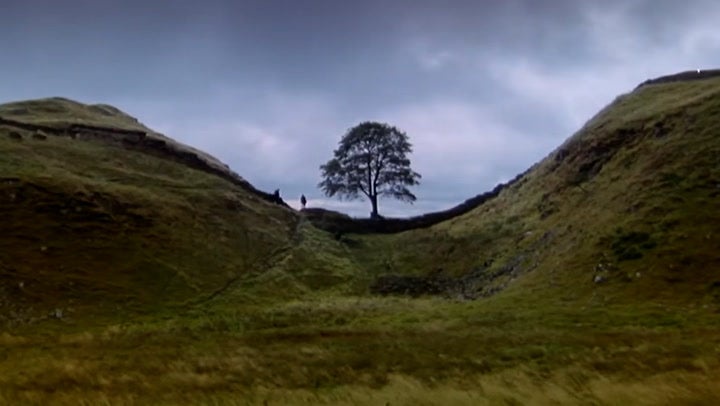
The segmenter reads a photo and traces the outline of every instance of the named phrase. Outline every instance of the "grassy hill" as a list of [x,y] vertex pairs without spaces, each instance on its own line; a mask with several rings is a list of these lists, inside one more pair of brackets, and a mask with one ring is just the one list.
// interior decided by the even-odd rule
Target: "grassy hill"
[[[57,309],[67,315],[124,314],[129,311],[148,313],[158,309],[204,300],[229,286],[266,274],[279,266],[296,290],[285,288],[270,296],[292,295],[307,288],[303,281],[293,279],[294,265],[287,261],[304,248],[304,235],[309,233],[292,210],[266,201],[220,177],[113,143],[42,134],[5,125],[0,127],[0,211],[4,214],[0,242],[0,320],[12,324],[36,320]],[[58,127],[77,122],[115,128],[148,130],[134,119],[109,106],[90,106],[62,99],[47,99],[0,106],[0,117]],[[333,241],[328,239],[328,249],[313,258],[319,267],[332,258]],[[343,280],[339,272],[323,270],[322,276],[330,286]],[[297,278],[313,279],[314,271],[305,269]],[[320,244],[324,244],[324,235],[319,234]]]
[[[408,404],[717,404],[720,400],[720,276],[718,195],[720,186],[720,78],[702,80],[649,83],[615,100],[558,148],[507,187],[469,212],[431,227],[396,234],[335,236],[314,227],[306,218],[220,176],[117,143],[54,136],[0,124],[0,210],[3,214],[0,250],[0,404]],[[153,132],[110,106],[89,106],[60,98],[0,105],[0,118],[59,127],[74,123]]]
[[561,297],[567,300],[633,301],[642,300],[677,301],[717,305],[720,262],[720,213],[717,209],[720,187],[720,79],[713,78],[700,81],[648,85],[620,97],[590,120],[585,126],[498,196],[466,214],[430,228],[388,236],[375,236],[361,240],[368,248],[362,256],[375,272],[404,275],[432,276],[457,281],[448,291],[467,297],[486,296],[506,288],[526,296],[532,294]]

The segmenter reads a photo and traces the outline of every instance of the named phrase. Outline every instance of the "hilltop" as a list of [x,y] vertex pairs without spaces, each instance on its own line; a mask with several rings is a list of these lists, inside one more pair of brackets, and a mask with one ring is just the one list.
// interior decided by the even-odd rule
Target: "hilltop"
[[720,268],[720,258],[715,247],[719,246],[720,213],[716,210],[720,187],[720,120],[720,79],[712,76],[685,82],[682,75],[673,75],[666,79],[660,78],[616,99],[563,144],[493,197],[467,213],[427,229],[367,239],[368,250],[367,259],[378,272],[395,277],[377,287],[379,291],[390,292],[408,289],[400,275],[414,275],[406,283],[418,282],[449,294],[473,298],[487,296],[507,288],[522,294],[558,295],[569,300],[632,301],[641,300],[681,301],[717,305],[719,280],[712,270]]
[[355,220],[337,213],[297,212],[255,187],[216,159],[155,132],[117,108],[54,98],[0,105],[0,211],[4,213],[0,249],[0,404],[428,404],[715,404],[720,402],[720,279],[717,275],[720,220],[720,78],[710,73],[687,72],[649,81],[613,101],[553,152],[508,183],[470,199],[451,210],[382,224]]
[[[11,216],[0,261],[4,276],[23,289],[12,288],[8,295],[58,306],[43,286],[61,286],[84,297],[113,288],[130,297],[141,296],[159,303],[172,296],[181,303],[215,290],[244,274],[274,263],[315,268],[312,258],[330,246],[332,254],[323,267],[333,267],[354,288],[382,294],[431,294],[467,298],[487,297],[512,286],[524,294],[544,285],[543,292],[574,292],[569,298],[645,297],[672,300],[713,302],[719,282],[707,270],[720,265],[713,249],[720,220],[712,205],[718,194],[718,146],[715,116],[720,88],[717,70],[681,73],[649,80],[607,106],[555,151],[509,182],[446,211],[405,219],[359,220],[321,210],[307,210],[300,215],[269,194],[258,190],[216,158],[155,132],[127,114],[109,105],[87,105],[58,97],[0,105],[0,141],[13,159],[4,162],[4,207]],[[304,232],[321,241],[312,254],[303,251],[303,261],[289,261],[281,254],[296,250]],[[101,257],[110,266],[97,277],[105,280],[98,287],[87,273]],[[233,271],[198,273],[200,266]],[[180,261],[176,252],[192,253],[193,259]],[[306,219],[331,234],[313,228]],[[72,239],[59,238],[70,231]],[[211,236],[223,236],[218,244]]]
[[[0,124],[9,129],[16,128],[34,133],[34,139],[43,139],[46,134],[99,141],[109,144],[118,144],[163,159],[176,161],[193,168],[219,176],[266,200],[288,206],[280,198],[258,190],[223,163],[211,155],[176,141],[144,126],[136,119],[114,107],[102,104],[88,105],[60,97],[4,104],[0,106]],[[13,131],[17,140],[21,139],[23,134]]]
[[[317,272],[324,281],[335,277],[342,282],[344,270],[326,270],[339,249],[338,243],[305,226],[297,214],[272,195],[258,190],[215,158],[151,130],[123,112],[106,105],[87,105],[60,98],[54,98],[0,105],[0,209],[5,214],[0,242],[0,322],[18,324],[47,319],[48,313],[74,317],[121,312],[147,312],[208,299],[235,283],[247,283],[261,276],[268,280],[255,290],[273,290],[272,278],[285,278],[288,285],[276,295],[292,296],[308,289],[304,282],[294,280],[295,266],[302,266],[302,256],[312,257],[317,271],[301,270],[310,281]],[[315,240],[327,245],[320,255],[305,246]]]

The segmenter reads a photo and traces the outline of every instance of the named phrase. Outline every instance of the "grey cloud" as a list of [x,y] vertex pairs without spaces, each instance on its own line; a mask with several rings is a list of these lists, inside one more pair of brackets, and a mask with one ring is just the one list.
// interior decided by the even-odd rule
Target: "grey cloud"
[[0,99],[9,100],[56,95],[117,105],[157,130],[216,155],[256,185],[269,191],[279,187],[291,203],[304,192],[312,203],[338,207],[358,215],[367,215],[367,203],[329,201],[317,191],[318,166],[329,158],[341,135],[360,120],[385,120],[407,131],[415,147],[413,162],[424,177],[415,206],[381,201],[381,212],[407,215],[449,207],[516,175],[547,154],[613,98],[647,78],[684,69],[714,67],[720,54],[720,32],[716,28],[720,7],[716,1],[627,0],[389,1],[342,2],[329,1],[108,1],[7,0],[0,16],[0,45],[8,57],[0,68],[8,83],[0,89]]

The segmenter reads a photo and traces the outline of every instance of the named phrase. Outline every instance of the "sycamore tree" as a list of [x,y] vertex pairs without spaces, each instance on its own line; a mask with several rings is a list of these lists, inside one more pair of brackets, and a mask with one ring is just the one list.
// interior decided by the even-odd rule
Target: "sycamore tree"
[[412,170],[407,155],[412,152],[412,147],[406,134],[395,127],[384,123],[372,122],[363,122],[349,130],[341,139],[332,159],[320,167],[323,179],[318,186],[329,197],[337,196],[341,198],[356,199],[366,195],[372,206],[371,218],[378,218],[378,196],[385,196],[412,203],[417,197],[407,188],[419,184],[420,175]]

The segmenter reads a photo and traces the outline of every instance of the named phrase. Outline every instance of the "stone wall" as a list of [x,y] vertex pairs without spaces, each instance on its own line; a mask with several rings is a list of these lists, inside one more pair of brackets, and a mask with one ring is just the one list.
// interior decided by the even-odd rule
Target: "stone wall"
[[0,125],[17,128],[29,131],[42,131],[49,134],[58,135],[64,135],[65,131],[64,129],[60,129],[55,127],[39,125],[21,122],[0,117]]
[[702,70],[686,71],[670,75],[663,76],[656,78],[647,80],[639,85],[638,85],[636,89],[648,85],[666,83],[685,81],[699,80],[711,78],[720,76],[720,69],[711,69],[709,70]]
[[493,198],[499,195],[501,191],[521,180],[527,171],[518,175],[512,180],[506,183],[499,184],[492,190],[475,196],[447,210],[429,213],[408,218],[391,218],[365,219],[353,218],[344,214],[318,208],[306,209],[302,211],[310,221],[318,228],[340,235],[347,233],[363,234],[368,233],[396,233],[413,229],[426,228],[441,222],[446,221],[466,213],[478,207]]
[[148,136],[144,131],[86,125],[82,124],[73,124],[66,126],[50,126],[27,123],[0,117],[0,125],[35,132],[41,131],[48,135],[63,136],[84,140],[96,140],[107,143],[119,144],[126,148],[157,157],[178,162],[195,169],[218,176],[240,187],[263,200],[290,208],[279,196],[259,190],[228,168],[221,169],[211,164],[194,152],[180,149],[160,138]]
[[65,133],[73,138],[84,139],[99,140],[103,141],[136,144],[141,142],[146,139],[147,135],[145,131],[93,126],[81,124],[72,124],[66,128]]

